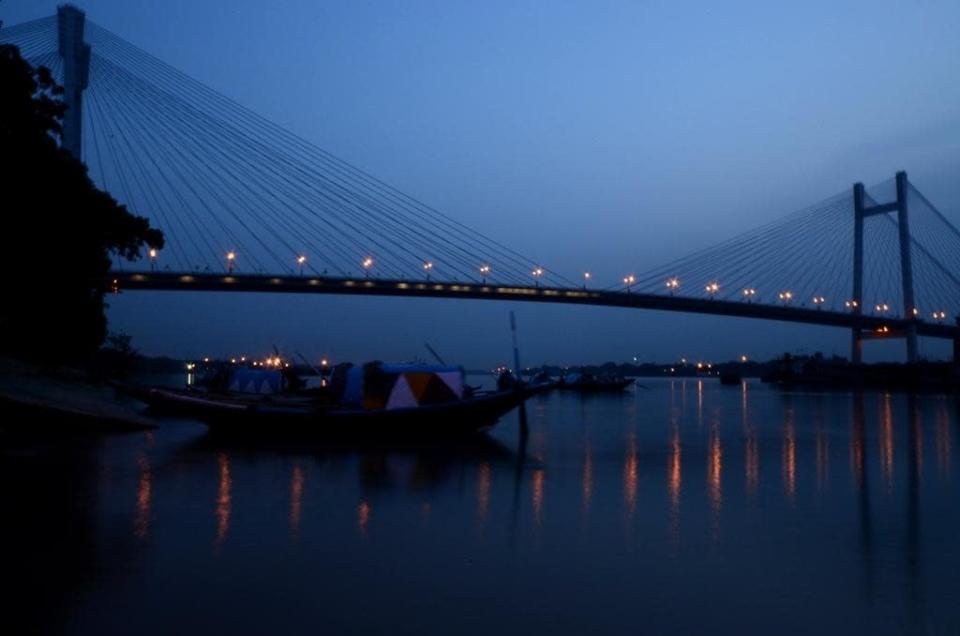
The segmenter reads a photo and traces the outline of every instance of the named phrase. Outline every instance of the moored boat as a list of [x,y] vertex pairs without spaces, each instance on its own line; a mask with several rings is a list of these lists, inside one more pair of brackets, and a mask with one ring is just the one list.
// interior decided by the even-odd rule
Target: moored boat
[[377,434],[458,434],[490,427],[503,415],[519,405],[537,391],[536,387],[521,386],[492,391],[476,391],[465,385],[463,368],[416,364],[394,365],[374,363],[345,369],[334,376],[328,391],[323,394],[262,393],[269,382],[256,383],[257,392],[217,392],[158,388],[127,389],[128,393],[147,403],[154,411],[198,418],[217,432],[256,432],[260,434],[290,433],[328,435]]

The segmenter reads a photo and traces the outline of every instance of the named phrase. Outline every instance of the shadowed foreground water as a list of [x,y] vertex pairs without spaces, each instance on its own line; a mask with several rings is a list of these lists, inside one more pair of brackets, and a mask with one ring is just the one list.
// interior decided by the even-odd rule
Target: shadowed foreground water
[[733,389],[709,380],[642,380],[646,387],[620,396],[585,397],[560,393],[535,398],[527,404],[530,433],[525,449],[519,444],[517,413],[507,416],[491,434],[467,444],[333,447],[319,443],[257,446],[213,440],[197,422],[171,421],[153,433],[71,439],[2,438],[3,549],[10,610],[39,630],[76,633],[379,633],[747,633],[960,634],[960,545],[957,397],[830,393],[782,393],[753,382]]

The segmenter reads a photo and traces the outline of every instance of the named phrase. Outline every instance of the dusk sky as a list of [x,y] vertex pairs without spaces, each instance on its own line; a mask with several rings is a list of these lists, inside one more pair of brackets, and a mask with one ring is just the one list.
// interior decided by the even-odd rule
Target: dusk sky
[[[880,182],[900,170],[955,224],[960,224],[960,4],[953,0],[922,2],[695,2],[453,2],[90,0],[78,4],[90,19],[267,118],[404,191],[573,279],[586,269],[610,284],[849,189],[855,181]],[[212,295],[141,292],[111,298],[110,327],[127,331],[144,353],[187,356],[265,353],[272,344],[313,357],[325,354],[338,360],[403,359],[424,355],[427,341],[447,358],[475,369],[510,361],[509,309],[518,315],[523,362],[530,364],[641,360],[761,358],[792,350],[848,354],[849,334],[842,330],[656,312],[461,301],[371,299],[266,295]],[[0,19],[9,25],[55,13],[55,0],[0,1]],[[899,344],[867,347],[868,358],[901,353]],[[947,347],[927,341],[926,355],[943,354]]]

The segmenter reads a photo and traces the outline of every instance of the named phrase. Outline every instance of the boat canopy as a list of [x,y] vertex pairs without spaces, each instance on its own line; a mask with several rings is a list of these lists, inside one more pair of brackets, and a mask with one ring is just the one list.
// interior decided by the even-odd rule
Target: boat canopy
[[231,371],[229,388],[230,392],[261,394],[272,394],[281,393],[283,386],[283,380],[281,371],[272,369],[237,368]]
[[365,409],[387,409],[410,408],[425,405],[456,401],[463,398],[465,386],[465,375],[463,367],[419,364],[393,364],[372,363],[359,367],[353,367],[347,372],[346,385],[341,399],[344,404],[360,406]]

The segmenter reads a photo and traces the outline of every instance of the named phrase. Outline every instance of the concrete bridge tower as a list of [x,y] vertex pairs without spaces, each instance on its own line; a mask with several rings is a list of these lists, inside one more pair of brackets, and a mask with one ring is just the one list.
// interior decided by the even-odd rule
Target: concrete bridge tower
[[75,6],[67,4],[59,6],[57,11],[58,31],[58,51],[64,63],[64,101],[67,107],[63,123],[62,147],[69,151],[77,160],[82,160],[82,97],[88,83],[91,46],[84,42],[85,13]]
[[[854,206],[854,239],[853,300],[856,304],[851,308],[853,312],[859,314],[863,312],[863,264],[864,220],[871,216],[896,212],[899,234],[900,264],[904,319],[909,322],[903,335],[906,341],[907,359],[910,363],[918,360],[918,348],[916,323],[918,311],[915,302],[913,283],[912,262],[907,197],[909,183],[906,172],[901,171],[896,174],[896,200],[892,202],[866,207],[863,183],[856,183],[853,188]],[[852,345],[851,360],[856,363],[862,362],[862,342],[866,333],[859,327],[854,327],[852,335]]]

